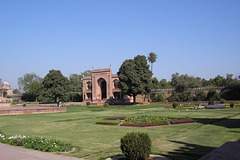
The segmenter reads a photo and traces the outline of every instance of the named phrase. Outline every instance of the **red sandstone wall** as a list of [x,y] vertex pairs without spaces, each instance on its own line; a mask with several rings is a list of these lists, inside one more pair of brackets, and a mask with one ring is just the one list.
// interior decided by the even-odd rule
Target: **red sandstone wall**
[[11,103],[7,102],[0,102],[0,108],[11,108]]
[[59,108],[45,108],[39,109],[29,108],[13,109],[0,110],[0,115],[9,115],[24,114],[31,114],[46,113],[51,113],[62,112],[66,112],[66,108],[62,108],[63,107]]

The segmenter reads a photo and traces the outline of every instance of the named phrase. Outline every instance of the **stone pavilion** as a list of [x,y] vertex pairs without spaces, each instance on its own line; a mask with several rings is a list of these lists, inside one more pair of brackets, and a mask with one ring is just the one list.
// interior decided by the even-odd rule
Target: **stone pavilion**
[[8,82],[4,81],[3,84],[1,78],[0,81],[0,102],[10,102],[13,100],[7,96],[11,96],[12,94],[12,90]]

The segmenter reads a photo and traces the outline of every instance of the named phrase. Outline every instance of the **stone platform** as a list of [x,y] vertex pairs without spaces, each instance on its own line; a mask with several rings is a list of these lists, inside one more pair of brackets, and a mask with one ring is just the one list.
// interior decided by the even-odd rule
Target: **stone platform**
[[66,112],[66,108],[62,107],[14,107],[10,108],[0,108],[0,115],[9,115],[26,114],[31,114],[48,113],[53,113],[62,112]]

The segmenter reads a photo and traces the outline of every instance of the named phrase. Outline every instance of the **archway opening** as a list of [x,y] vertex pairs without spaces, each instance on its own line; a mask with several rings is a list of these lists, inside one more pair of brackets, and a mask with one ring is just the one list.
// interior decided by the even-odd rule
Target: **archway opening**
[[103,99],[107,98],[107,92],[106,85],[107,87],[106,81],[102,78],[98,80],[101,93],[101,99]]
[[7,96],[7,92],[4,92],[3,95],[4,98],[8,97]]

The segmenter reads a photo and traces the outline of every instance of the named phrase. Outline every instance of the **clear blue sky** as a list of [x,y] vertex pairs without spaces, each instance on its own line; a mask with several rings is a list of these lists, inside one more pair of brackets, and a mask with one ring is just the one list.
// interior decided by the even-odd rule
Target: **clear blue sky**
[[212,78],[218,75],[224,76],[228,73],[238,76],[240,72],[240,0],[0,0],[0,53],[1,65],[0,78],[9,82],[13,88],[18,88],[17,79],[27,73],[35,73],[43,78],[51,69],[61,70],[64,76],[69,77],[69,75],[75,73],[79,74],[84,71],[93,68],[108,68],[111,63],[114,74],[116,73],[124,60],[133,58],[137,55],[146,55],[150,52],[154,52],[159,56],[153,68],[154,76],[160,80],[164,78],[170,80],[173,73],[186,74],[207,79]]

